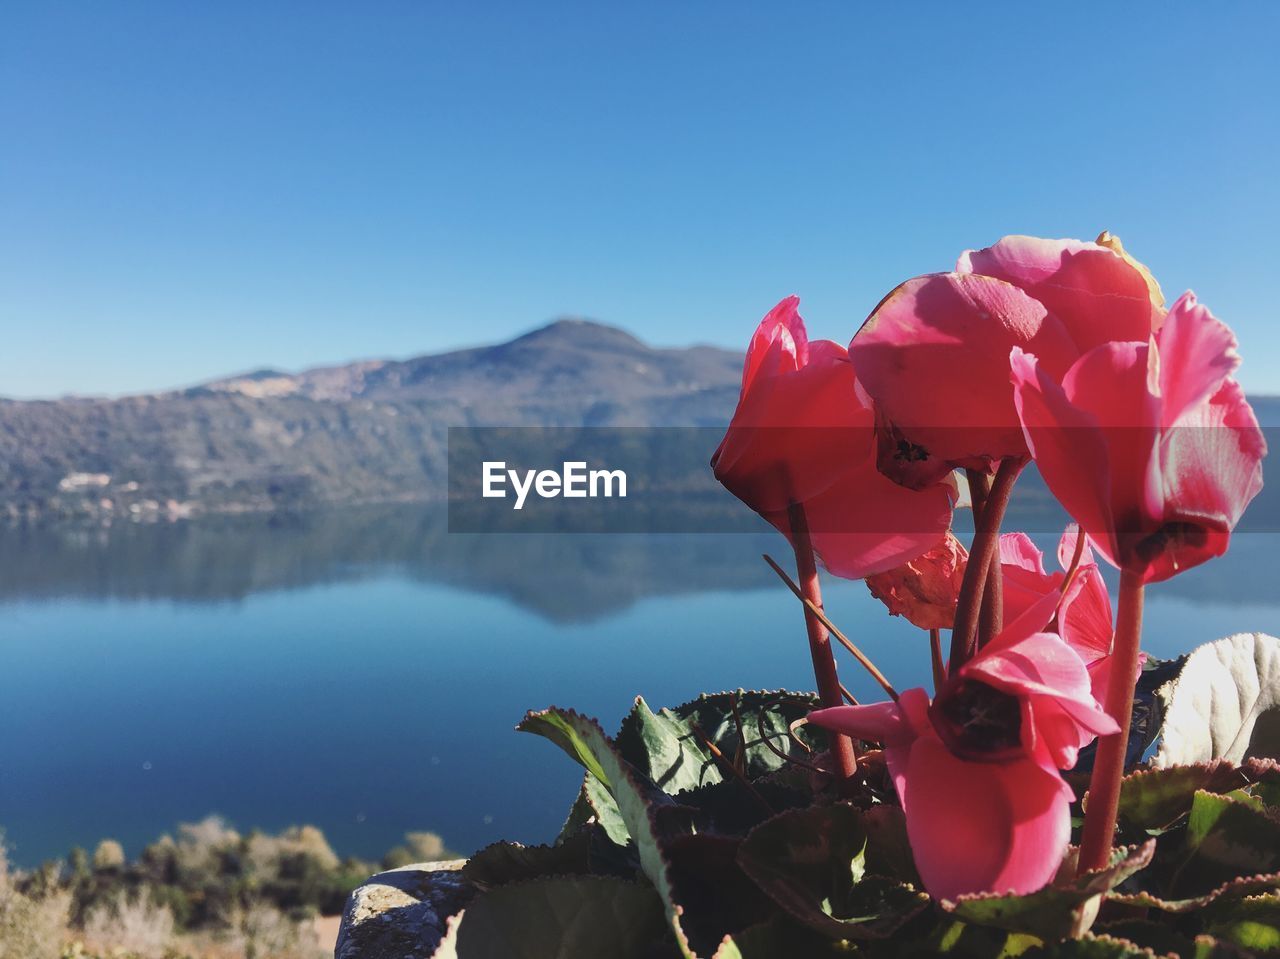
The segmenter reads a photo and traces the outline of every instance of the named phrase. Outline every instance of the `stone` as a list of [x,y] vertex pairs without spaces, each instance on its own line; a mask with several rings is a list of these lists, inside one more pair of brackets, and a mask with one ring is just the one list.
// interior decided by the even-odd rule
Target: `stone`
[[460,871],[466,859],[410,865],[376,874],[352,892],[344,909],[334,959],[430,959],[444,935],[449,918],[462,910],[476,890]]

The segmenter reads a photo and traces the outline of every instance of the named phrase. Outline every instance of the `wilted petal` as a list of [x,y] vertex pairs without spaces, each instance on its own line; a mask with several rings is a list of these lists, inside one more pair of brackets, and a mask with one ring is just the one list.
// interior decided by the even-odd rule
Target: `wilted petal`
[[884,603],[891,615],[900,615],[921,629],[949,629],[953,626],[959,590],[963,577],[968,552],[948,530],[942,540],[929,550],[905,563],[885,572],[866,577],[866,582],[873,596]]

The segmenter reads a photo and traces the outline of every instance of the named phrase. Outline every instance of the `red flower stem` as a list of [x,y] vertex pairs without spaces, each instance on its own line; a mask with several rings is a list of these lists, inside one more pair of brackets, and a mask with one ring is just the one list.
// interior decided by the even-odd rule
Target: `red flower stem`
[[966,469],[965,473],[969,489],[971,509],[975,524],[975,529],[984,507],[990,486],[990,479],[988,475],[980,470]]
[[1138,574],[1123,571],[1121,577],[1116,631],[1112,654],[1111,677],[1107,692],[1106,712],[1115,720],[1120,729],[1118,733],[1099,738],[1090,784],[1078,864],[1078,874],[1104,867],[1108,862],[1114,836],[1121,782],[1123,775],[1133,707],[1133,678],[1137,673],[1138,667],[1144,595],[1144,586]]
[[[843,706],[844,702],[828,631],[808,605],[822,609],[822,600],[815,558],[804,508],[801,504],[791,503],[788,514],[797,566],[798,582],[802,597],[806,601],[805,618],[810,649],[820,700],[827,708]],[[855,751],[851,737],[837,734],[831,737],[831,753],[841,778],[847,780],[854,776],[857,768]]]
[[979,619],[983,597],[993,562],[998,560],[998,547],[1000,527],[1014,485],[1026,461],[1024,458],[1004,458],[1001,463],[975,524],[975,532],[959,595],[950,651],[949,674],[953,674],[976,653]]
[[996,548],[988,568],[979,618],[977,646],[980,649],[993,639],[1003,628],[1003,594],[1002,571],[999,553],[999,538],[997,530]]
[[842,644],[882,687],[892,700],[897,701],[900,696],[879,669],[856,645],[852,643],[826,615],[824,611],[805,596],[800,588],[768,554],[763,554],[763,558],[773,571],[810,612],[819,620],[820,624],[828,630],[829,634]]
[[932,628],[929,631],[932,668],[935,694],[940,690],[946,679],[946,669],[942,657],[942,653],[940,629]]
[[[992,561],[984,587],[978,627],[978,648],[982,647],[1003,629],[1003,601],[1002,578],[997,541],[997,549]],[[965,473],[969,488],[971,506],[976,530],[990,490],[990,476],[979,470],[967,469]]]

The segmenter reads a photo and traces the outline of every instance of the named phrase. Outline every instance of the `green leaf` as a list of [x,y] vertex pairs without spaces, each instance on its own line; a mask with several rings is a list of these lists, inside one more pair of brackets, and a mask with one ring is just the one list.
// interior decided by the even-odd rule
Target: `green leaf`
[[1143,918],[1129,918],[1096,925],[1094,931],[1098,934],[1129,941],[1162,956],[1192,957],[1197,947],[1192,940],[1165,922],[1158,922]]
[[528,713],[517,726],[517,730],[537,734],[554,742],[605,786],[610,787],[610,781],[600,760],[592,751],[592,745],[581,731],[582,722],[595,725],[594,720],[590,720],[573,711],[552,707],[546,710]]
[[1184,954],[1191,959],[1254,959],[1253,954],[1244,952],[1235,946],[1221,941],[1211,936],[1202,935],[1196,937],[1193,949],[1190,953]]
[[1198,791],[1194,796],[1188,819],[1185,839],[1187,854],[1170,885],[1170,891],[1179,896],[1197,896],[1239,878],[1280,872],[1280,813],[1267,811],[1258,801]]
[[[1241,774],[1235,765],[1226,760],[1217,761],[1138,771],[1125,777],[1121,785],[1118,815],[1131,825],[1151,832],[1165,830],[1190,811],[1197,790],[1220,792],[1243,784]],[[1086,793],[1085,804],[1087,809],[1088,797]]]
[[1184,914],[1198,911],[1216,903],[1230,901],[1256,894],[1280,889],[1280,872],[1235,878],[1202,894],[1180,898],[1167,894],[1163,895],[1149,890],[1121,893],[1114,892],[1108,895],[1108,900],[1131,907],[1156,909],[1170,914]]
[[1280,762],[1271,758],[1250,758],[1242,766],[1241,775],[1253,784],[1250,793],[1267,805],[1280,807]]
[[477,896],[456,919],[433,959],[490,959],[499,955],[505,959],[597,959],[604,956],[632,959],[678,955],[670,931],[664,921],[662,902],[649,885],[613,878],[577,877],[548,879],[500,886]]
[[671,828],[680,831],[679,820],[668,818],[665,824],[660,824],[660,808],[653,800],[651,785],[644,785],[635,772],[618,754],[597,723],[574,712],[554,708],[541,712],[528,714],[517,728],[544,736],[559,745],[589,770],[609,791],[617,806],[619,815],[638,851],[642,869],[658,892],[682,954],[690,959],[695,957],[681,924],[682,907],[675,900],[672,883],[661,843]]
[[982,894],[962,897],[954,902],[944,902],[943,907],[968,923],[1030,934],[1048,940],[1065,937],[1088,925],[1096,911],[1098,897],[1108,892],[1150,863],[1155,850],[1155,842],[1151,841],[1141,846],[1114,849],[1108,866],[1064,881],[1056,882],[1036,892],[1023,895]]
[[1157,954],[1148,949],[1126,940],[1109,936],[1085,934],[1082,938],[1066,940],[1032,948],[1023,954],[1028,959],[1159,959]]
[[1156,768],[1225,758],[1240,764],[1247,756],[1280,758],[1280,639],[1261,633],[1242,633],[1199,647],[1188,658],[1177,678],[1159,690],[1164,703],[1164,723],[1159,748],[1151,763]]
[[[701,696],[690,702],[654,713],[640,697],[618,731],[617,747],[621,755],[670,795],[729,779],[721,763],[706,744],[709,740],[726,759],[742,763],[740,767],[750,780],[782,768],[786,762],[767,746],[765,738],[783,755],[807,758],[809,754],[792,740],[788,728],[820,704],[811,693],[740,691]],[[809,746],[819,751],[826,747],[822,732],[806,729],[802,735]]]
[[599,823],[611,840],[621,845],[626,845],[631,838],[616,801],[607,787],[593,775],[589,774],[584,778],[583,795],[595,821]]
[[1267,953],[1280,953],[1280,895],[1268,895],[1244,899],[1232,904],[1229,909],[1216,911],[1214,921],[1207,930],[1210,935],[1251,951]]
[[886,877],[867,875],[867,831],[857,809],[845,804],[783,812],[755,828],[744,840],[737,856],[742,869],[777,903],[802,922],[817,930],[838,938],[861,939],[888,936],[925,907],[930,899],[924,894]]

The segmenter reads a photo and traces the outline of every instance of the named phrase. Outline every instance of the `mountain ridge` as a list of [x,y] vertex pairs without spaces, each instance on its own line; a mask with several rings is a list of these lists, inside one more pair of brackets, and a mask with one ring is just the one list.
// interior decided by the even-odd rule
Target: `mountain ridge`
[[720,426],[727,422],[737,398],[743,354],[714,347],[657,348],[616,327],[581,319],[561,319],[505,342],[395,360],[364,360],[290,373],[269,367],[170,391],[109,398],[71,397],[55,400],[0,399],[0,516],[15,520],[75,517],[98,519],[180,517],[203,512],[243,512],[362,503],[424,502],[444,497],[448,426]]

